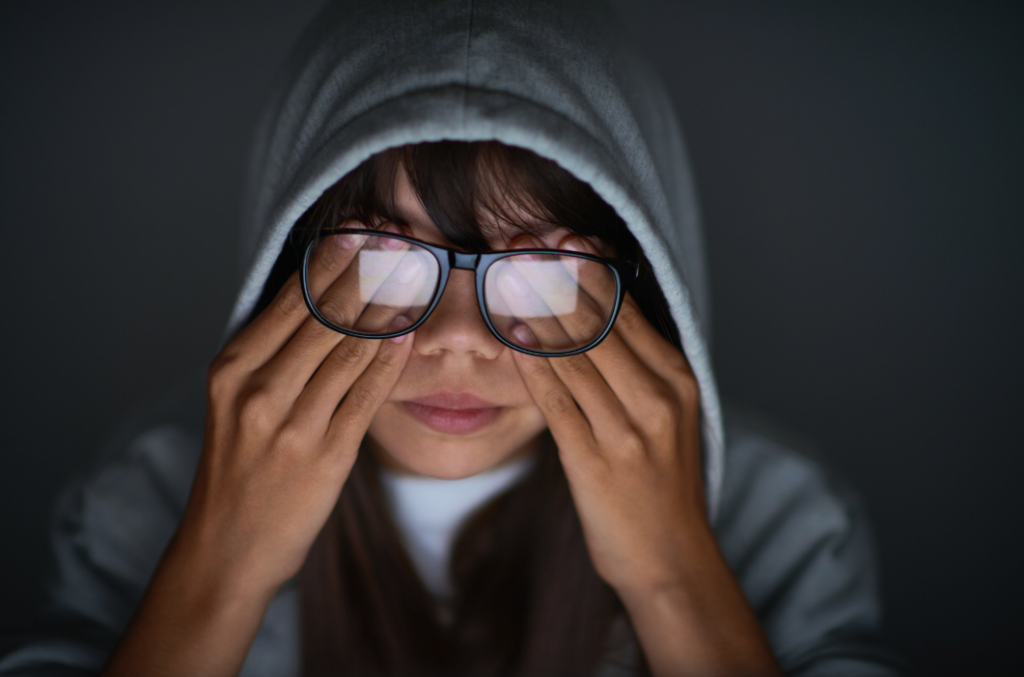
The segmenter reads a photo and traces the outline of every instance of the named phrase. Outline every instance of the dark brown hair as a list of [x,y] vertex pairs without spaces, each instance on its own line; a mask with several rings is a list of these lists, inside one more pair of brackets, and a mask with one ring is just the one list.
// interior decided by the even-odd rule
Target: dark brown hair
[[[594,570],[554,442],[546,433],[538,458],[527,477],[473,514],[456,538],[449,567],[457,596],[443,621],[436,601],[420,581],[386,505],[373,455],[363,448],[334,510],[312,548],[299,578],[302,602],[303,660],[305,677],[344,675],[352,677],[433,675],[561,677],[591,675],[611,650],[609,631],[616,617],[626,618],[620,601]],[[433,223],[453,245],[471,251],[488,250],[489,229],[504,222],[528,229],[522,220],[562,227],[584,237],[596,237],[612,247],[618,257],[640,261],[642,274],[630,290],[649,321],[678,346],[680,341],[663,296],[632,234],[618,215],[589,186],[555,164],[531,152],[497,143],[435,142],[402,147],[373,156],[326,191],[294,227],[311,235],[321,228],[354,219],[375,227],[389,221],[402,225],[393,200],[398,169],[404,168]],[[296,266],[296,257],[287,244],[275,265],[251,318],[266,307]],[[640,674],[649,674],[641,656]]]

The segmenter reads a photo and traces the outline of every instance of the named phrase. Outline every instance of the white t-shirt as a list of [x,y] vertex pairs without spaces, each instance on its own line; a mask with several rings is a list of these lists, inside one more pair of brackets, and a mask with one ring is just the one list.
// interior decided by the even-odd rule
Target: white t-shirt
[[512,485],[528,472],[536,458],[535,453],[511,461],[473,476],[456,480],[446,480],[401,473],[382,467],[380,473],[385,496],[397,524],[401,538],[425,586],[441,602],[449,601],[453,594],[448,565],[454,538],[465,521],[475,510]]

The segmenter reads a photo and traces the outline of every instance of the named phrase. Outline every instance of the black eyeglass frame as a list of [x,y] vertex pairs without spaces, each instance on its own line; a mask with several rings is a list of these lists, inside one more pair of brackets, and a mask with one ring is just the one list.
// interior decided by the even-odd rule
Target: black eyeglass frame
[[[445,289],[452,269],[470,270],[474,272],[477,301],[480,313],[490,332],[503,344],[517,351],[540,357],[564,357],[583,353],[593,348],[606,338],[614,325],[629,285],[638,277],[639,267],[637,263],[564,250],[539,248],[507,250],[485,253],[467,253],[421,241],[408,236],[371,230],[346,228],[328,228],[321,230],[303,249],[297,241],[299,231],[293,231],[290,238],[299,256],[299,269],[304,300],[309,311],[318,321],[334,331],[357,338],[388,339],[410,333],[422,325],[435,309]],[[398,331],[382,334],[371,334],[341,327],[330,322],[316,309],[310,294],[307,277],[307,268],[314,246],[321,237],[344,234],[371,235],[398,239],[429,251],[439,264],[438,280],[430,305],[415,323]],[[535,254],[569,256],[604,264],[612,271],[616,286],[615,303],[606,326],[599,336],[583,346],[565,351],[538,351],[520,346],[508,340],[499,333],[492,322],[486,307],[484,292],[486,273],[490,266],[501,259],[524,254]]]

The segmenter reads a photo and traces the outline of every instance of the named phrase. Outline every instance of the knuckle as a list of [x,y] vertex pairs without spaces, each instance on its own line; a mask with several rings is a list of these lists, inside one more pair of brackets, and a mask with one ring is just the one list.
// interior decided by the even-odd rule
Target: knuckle
[[678,379],[683,379],[694,380],[693,373],[686,358],[683,353],[677,350],[673,350],[670,357],[668,357],[663,361],[669,372],[675,374]]
[[581,322],[582,336],[596,336],[602,332],[606,326],[607,318],[603,318],[594,312],[584,314]]
[[546,393],[544,400],[545,408],[550,412],[556,415],[564,415],[572,412],[576,409],[576,405],[575,401],[568,392],[560,389],[552,389]]
[[214,357],[209,366],[207,372],[208,378],[225,372],[231,369],[238,359],[238,353],[229,345]]
[[216,356],[208,368],[206,376],[206,382],[207,392],[213,400],[221,400],[230,396],[237,389],[238,381],[238,356],[232,352],[225,350]]
[[342,324],[347,324],[347,309],[343,299],[335,294],[327,294],[316,300],[315,304],[321,314],[333,319],[334,318],[341,318]]
[[305,301],[299,281],[297,277],[293,277],[284,285],[279,293],[275,304],[278,312],[283,316],[289,317],[302,313],[306,311]]
[[365,379],[361,379],[351,387],[346,397],[346,403],[350,403],[351,408],[356,411],[363,412],[374,409],[379,402],[383,400],[386,394],[380,385],[370,380]]
[[652,429],[659,433],[663,433],[675,429],[678,423],[680,411],[676,401],[669,393],[661,393],[648,403],[646,417],[650,424]]
[[338,247],[332,246],[330,242],[325,242],[316,247],[316,251],[311,260],[312,267],[311,274],[316,275],[322,275],[330,272],[334,269],[336,262],[340,259],[337,255]]
[[396,349],[398,344],[388,343],[382,345],[382,349],[378,350],[376,357],[376,369],[383,375],[387,375],[391,374],[402,367],[405,362],[403,353]]
[[578,313],[571,321],[569,327],[570,333],[580,337],[593,337],[597,335],[604,329],[606,322],[594,311]]
[[699,385],[694,377],[690,376],[679,380],[677,388],[684,408],[691,409],[699,405],[700,399],[700,392]]
[[620,457],[628,461],[639,461],[645,458],[647,454],[646,446],[641,436],[634,429],[630,429],[620,437],[617,444],[618,454]]
[[566,375],[575,376],[580,376],[588,374],[592,368],[589,358],[582,354],[580,355],[574,355],[562,358],[558,361],[562,370]]
[[279,430],[276,437],[275,449],[286,454],[291,455],[302,452],[307,446],[306,434],[302,427],[298,425],[293,421],[288,421]]
[[266,384],[250,387],[241,397],[238,404],[238,417],[241,424],[246,428],[260,430],[272,427],[273,416],[277,405],[277,398],[271,389]]
[[616,322],[620,325],[620,329],[630,332],[639,331],[647,321],[635,305],[628,303],[623,303],[620,309]]
[[352,337],[345,337],[332,352],[331,357],[333,363],[336,367],[346,371],[357,368],[364,359],[369,349],[369,342],[365,340]]
[[540,378],[544,376],[548,367],[543,358],[521,354],[516,356],[518,369],[531,377]]

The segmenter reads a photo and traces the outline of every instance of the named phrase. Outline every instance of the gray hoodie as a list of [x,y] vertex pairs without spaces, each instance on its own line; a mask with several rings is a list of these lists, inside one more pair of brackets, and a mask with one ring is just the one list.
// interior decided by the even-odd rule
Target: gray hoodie
[[[699,218],[682,138],[667,96],[656,77],[629,48],[608,8],[593,0],[376,0],[331,2],[305,32],[291,56],[261,125],[249,174],[242,251],[246,276],[226,330],[233,333],[251,310],[293,224],[323,191],[374,153],[397,145],[436,140],[496,140],[546,156],[591,186],[625,221],[651,262],[701,390],[703,466],[708,506],[719,541],[788,675],[891,675],[885,653],[873,646],[880,612],[871,541],[861,510],[814,464],[764,437],[738,428],[725,430],[706,343],[709,312]],[[45,621],[0,658],[0,674],[96,674],[125,626],[180,516],[201,449],[202,386],[178,393],[172,405],[157,407],[110,452],[108,464],[62,497],[53,526],[58,568]],[[242,673],[280,677],[298,674],[299,635],[296,590],[286,585],[271,605]],[[604,674],[625,674],[637,648],[625,627],[626,648],[606,662]]]

